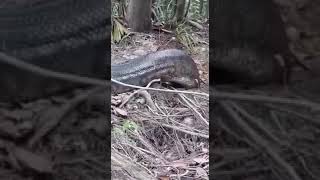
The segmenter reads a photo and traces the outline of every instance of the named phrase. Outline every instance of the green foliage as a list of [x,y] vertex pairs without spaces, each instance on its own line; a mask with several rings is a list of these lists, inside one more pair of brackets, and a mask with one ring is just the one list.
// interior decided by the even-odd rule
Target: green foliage
[[[155,4],[154,5],[154,11],[157,18],[159,22],[166,24],[172,22],[170,21],[174,18],[175,12],[175,8],[176,0],[157,0]],[[210,0],[203,0],[202,6],[200,0],[186,0],[186,5],[185,10],[187,14],[187,17],[196,20],[205,20],[203,19],[207,17],[206,11],[208,7],[207,6],[207,2]],[[188,6],[189,1],[190,2],[190,6]]]
[[115,140],[120,141],[122,143],[126,143],[130,144],[134,146],[136,146],[136,142],[131,138],[130,138],[128,133],[123,127],[119,128],[120,127],[114,127],[112,130],[112,139]]
[[198,42],[195,35],[192,30],[190,26],[186,25],[185,23],[181,23],[180,25],[179,23],[175,30],[175,34],[178,41],[186,47],[191,52],[193,52],[195,46],[198,45]]
[[201,5],[200,1],[202,0],[192,0],[190,6],[189,10],[188,17],[195,20],[200,20],[204,18],[206,18],[207,14],[206,16],[206,9],[208,8],[207,5],[207,1],[210,1],[208,0],[203,0],[202,8]]
[[124,36],[128,34],[128,32],[127,28],[122,25],[116,18],[112,18],[112,28],[111,37],[113,42],[117,43],[122,40]]
[[126,131],[137,131],[138,130],[138,126],[134,121],[130,121],[129,120],[125,121],[125,122],[122,127],[123,130]]
[[118,17],[123,18],[124,12],[127,6],[128,1],[126,0],[113,0],[111,1],[112,5],[112,17]]
[[154,11],[157,18],[159,22],[164,23],[168,22],[174,17],[175,13],[175,0],[157,0],[154,5]]

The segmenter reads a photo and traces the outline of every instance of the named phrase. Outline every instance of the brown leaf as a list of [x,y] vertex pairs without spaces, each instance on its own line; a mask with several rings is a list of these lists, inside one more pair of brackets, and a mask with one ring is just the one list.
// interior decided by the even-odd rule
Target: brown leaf
[[159,176],[158,178],[161,180],[170,180],[170,177],[168,176]]
[[114,108],[114,112],[115,110],[116,114],[126,117],[128,116],[127,110],[126,112],[125,110],[115,107]]

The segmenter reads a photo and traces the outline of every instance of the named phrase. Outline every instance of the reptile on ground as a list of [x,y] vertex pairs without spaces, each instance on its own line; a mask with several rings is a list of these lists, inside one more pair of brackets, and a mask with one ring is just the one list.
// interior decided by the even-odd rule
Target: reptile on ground
[[[159,51],[142,56],[121,64],[112,64],[111,69],[111,78],[121,82],[133,85],[144,86],[148,84],[151,80],[156,79],[160,79],[164,82],[169,82],[180,85],[186,88],[195,88],[199,86],[200,79],[199,78],[199,73],[196,65],[192,58],[185,53],[184,51],[175,49],[169,49],[165,50]],[[113,83],[112,86],[112,93],[122,93],[128,91],[132,89],[131,87],[124,86]]]
[[[2,45],[0,50],[26,62],[46,69],[94,78],[102,79],[110,79],[110,75],[115,79],[123,82],[135,85],[143,86],[154,78],[160,78],[164,81],[168,81],[182,85],[188,88],[196,87],[199,79],[198,70],[193,60],[181,50],[166,50],[157,52],[132,60],[127,63],[116,65],[111,65],[108,53],[107,43],[110,39],[110,26],[110,10],[105,4],[105,0],[56,0],[52,1],[35,0],[9,6],[2,6],[0,12],[0,40]],[[0,100],[30,100],[56,93],[74,87],[80,86],[80,84],[45,77],[22,70],[6,64],[2,63],[0,67],[0,82],[2,86],[0,89]],[[112,92],[116,93],[124,92],[132,89],[127,87],[112,84]],[[111,67],[111,73],[107,72]]]
[[[110,57],[108,56],[110,37],[109,33],[111,25],[110,17],[111,15],[110,6],[107,6],[105,0],[32,0],[6,6],[4,2],[0,8],[0,51],[34,65],[55,71],[69,73],[94,78],[105,79],[110,78]],[[42,97],[48,94],[71,88],[80,84],[53,79],[30,73],[0,62],[0,81],[2,88],[0,88],[0,100],[13,100],[30,99]]]
[[[213,26],[214,28],[210,44],[214,44],[214,49],[210,51],[211,55],[210,69],[214,72],[211,81],[224,81],[228,79],[234,81],[255,84],[270,82],[276,82],[284,80],[283,76],[289,76],[291,67],[294,63],[306,68],[304,65],[300,63],[290,50],[288,46],[289,42],[285,32],[285,28],[278,8],[272,0],[262,0],[258,1],[254,0],[215,0],[213,3]],[[283,66],[273,56],[277,54],[281,55],[284,60],[285,66]],[[223,72],[222,75],[218,73]]]

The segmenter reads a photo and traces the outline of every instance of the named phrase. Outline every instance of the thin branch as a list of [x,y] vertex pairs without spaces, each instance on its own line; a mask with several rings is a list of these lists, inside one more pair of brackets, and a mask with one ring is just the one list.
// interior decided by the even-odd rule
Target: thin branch
[[209,94],[205,93],[196,92],[188,91],[172,90],[166,89],[160,89],[147,87],[143,87],[134,85],[127,84],[116,80],[111,78],[111,81],[120,85],[121,85],[133,88],[139,89],[150,90],[162,92],[176,93],[191,94],[205,96],[209,97]]
[[234,100],[249,101],[254,102],[273,103],[284,104],[300,106],[311,108],[314,110],[320,110],[320,104],[309,101],[301,100],[296,100],[288,98],[275,97],[259,95],[253,95],[237,93],[221,92],[222,91],[212,90],[211,88],[210,92],[212,100],[227,100],[225,99]]
[[243,120],[241,116],[240,116],[231,108],[229,103],[227,102],[219,102],[219,105],[233,118],[240,128],[242,128],[255,143],[261,148],[260,151],[262,150],[266,152],[279,166],[283,168],[283,171],[286,171],[289,176],[294,180],[301,180],[301,179],[293,167],[279,154],[271,147],[269,142],[268,142],[255,131]]
[[23,61],[16,58],[12,56],[10,56],[2,52],[0,52],[0,61],[1,61],[9,65],[13,66],[22,70],[28,71],[45,77],[49,77],[57,79],[69,81],[79,83],[91,85],[102,86],[107,87],[105,86],[110,86],[110,82],[106,80],[102,80],[91,78],[75,75],[74,75],[67,73],[57,72],[43,68]]

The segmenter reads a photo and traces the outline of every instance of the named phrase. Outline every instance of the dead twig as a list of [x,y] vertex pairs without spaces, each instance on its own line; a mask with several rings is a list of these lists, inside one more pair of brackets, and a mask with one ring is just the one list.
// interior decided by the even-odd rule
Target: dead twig
[[[119,107],[122,108],[134,95],[139,94],[143,95],[146,99],[147,103],[151,106],[152,109],[156,109],[156,108],[152,100],[153,99],[149,99],[152,97],[148,97],[151,95],[149,93],[149,96],[148,96],[145,94],[140,92],[144,89],[140,89],[136,91],[131,94],[130,95]],[[146,87],[150,87],[152,84],[156,82],[160,82],[160,79],[155,79],[151,81],[150,81]]]
[[320,110],[320,104],[308,101],[302,100],[296,100],[288,98],[283,98],[267,96],[258,95],[254,95],[235,93],[223,92],[211,89],[210,92],[210,96],[214,102],[214,100],[234,100],[247,101],[256,102],[271,103],[286,104],[290,105],[301,106],[309,108],[311,108],[314,110]]
[[204,138],[209,139],[209,135],[204,134],[200,133],[197,133],[182,129],[178,127],[166,124],[161,124],[161,126],[162,126],[173,129],[177,131],[178,131],[191,135],[200,137]]
[[230,106],[229,102],[225,102],[221,101],[223,102],[219,102],[219,104],[235,121],[238,125],[240,129],[241,127],[245,133],[246,132],[249,137],[254,140],[254,141],[259,147],[259,151],[265,151],[282,169],[284,171],[293,179],[296,180],[301,180],[301,179],[292,166],[287,162],[272,148],[268,142],[250,127]]
[[140,89],[156,91],[163,92],[174,93],[178,93],[191,94],[204,96],[209,97],[209,94],[205,93],[196,92],[188,91],[172,90],[166,89],[161,89],[146,87],[139,86],[127,84],[116,80],[111,78],[111,81],[120,85],[121,85],[133,88]]
[[65,73],[57,72],[53,71],[34,65],[31,64],[18,59],[12,56],[10,56],[2,52],[0,52],[0,61],[13,66],[17,68],[37,74],[45,77],[49,77],[62,80],[74,82],[84,84],[92,85],[101,86],[105,87],[110,86],[110,82],[103,80],[102,80],[91,78]]
[[82,93],[76,97],[66,104],[59,108],[54,109],[54,110],[49,112],[48,116],[43,123],[36,131],[33,136],[29,139],[28,144],[29,147],[31,147],[36,143],[43,137],[49,133],[52,130],[77,106],[87,99],[90,95],[94,94],[103,90],[105,90],[105,88],[99,87],[98,88],[94,88],[89,90],[85,93]]
[[183,101],[189,106],[198,118],[202,121],[208,126],[209,126],[209,122],[204,118],[203,117],[200,112],[198,112],[196,108],[190,103],[186,96],[182,94],[178,94]]

